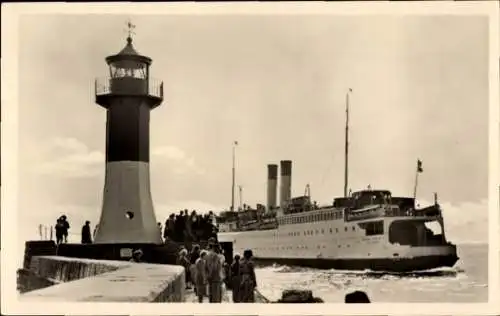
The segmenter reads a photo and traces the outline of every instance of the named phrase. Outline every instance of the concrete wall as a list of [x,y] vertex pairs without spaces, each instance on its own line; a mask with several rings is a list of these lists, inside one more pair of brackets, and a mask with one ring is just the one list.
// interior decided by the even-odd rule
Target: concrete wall
[[[31,259],[30,269],[23,269],[25,289],[32,290],[20,296],[21,300],[41,301],[87,302],[93,301],[100,302],[185,302],[185,273],[184,268],[180,266],[139,263],[119,261],[83,259],[54,256],[36,256]],[[49,287],[38,289],[45,286]]]

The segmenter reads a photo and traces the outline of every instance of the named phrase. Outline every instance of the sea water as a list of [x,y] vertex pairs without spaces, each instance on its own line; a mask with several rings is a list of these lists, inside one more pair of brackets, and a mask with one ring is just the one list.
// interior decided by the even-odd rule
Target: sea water
[[465,244],[457,246],[459,259],[453,268],[441,268],[419,272],[403,274],[363,271],[319,270],[315,269],[275,265],[270,267],[259,268],[256,272],[258,280],[258,291],[269,299],[274,300],[279,299],[283,290],[291,288],[298,288],[309,289],[313,291],[314,296],[322,298],[325,302],[343,302],[345,294],[351,291],[358,290],[366,291],[372,302],[399,303],[414,302],[422,303],[441,302],[451,303],[456,302],[488,302],[488,244]]

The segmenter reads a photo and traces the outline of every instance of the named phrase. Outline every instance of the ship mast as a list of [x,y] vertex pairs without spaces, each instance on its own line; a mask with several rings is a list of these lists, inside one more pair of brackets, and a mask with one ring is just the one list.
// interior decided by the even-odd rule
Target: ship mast
[[348,91],[346,94],[346,116],[345,137],[345,158],[344,179],[344,197],[348,197],[348,159],[349,137],[349,97],[352,90],[350,87]]

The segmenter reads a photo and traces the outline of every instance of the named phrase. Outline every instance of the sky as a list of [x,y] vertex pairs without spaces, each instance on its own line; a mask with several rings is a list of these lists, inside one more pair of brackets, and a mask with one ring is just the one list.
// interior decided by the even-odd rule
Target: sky
[[[349,186],[354,191],[368,187],[391,190],[395,196],[412,196],[417,158],[422,160],[424,172],[420,174],[417,198],[421,205],[432,202],[435,191],[443,207],[448,238],[460,242],[487,241],[488,140],[488,20],[479,16],[341,16],[245,15],[235,16],[143,15],[131,17],[135,25],[134,46],[139,52],[152,58],[151,76],[164,82],[165,98],[163,104],[151,112],[151,188],[157,219],[163,222],[170,213],[186,208],[200,212],[218,211],[229,206],[231,201],[231,153],[233,140],[239,142],[236,152],[236,184],[242,186],[242,202],[253,205],[266,202],[266,165],[288,159],[293,161],[292,196],[303,195],[306,184],[310,184],[312,199],[324,205],[343,193],[345,94],[351,87]],[[127,15],[60,15],[25,15],[20,18],[19,31],[19,220],[30,225],[22,225],[21,235],[37,235],[37,223],[51,225],[60,214],[67,214],[76,234],[85,220],[97,223],[101,209],[105,162],[105,110],[94,103],[94,79],[109,74],[104,57],[119,52],[125,45]]]

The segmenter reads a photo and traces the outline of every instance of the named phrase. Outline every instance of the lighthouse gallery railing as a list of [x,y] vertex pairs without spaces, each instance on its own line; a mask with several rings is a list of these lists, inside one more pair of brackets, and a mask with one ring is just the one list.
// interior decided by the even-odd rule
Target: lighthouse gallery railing
[[[98,96],[111,94],[122,95],[137,95],[142,94],[151,96],[163,99],[163,81],[154,78],[144,79],[131,77],[115,78],[107,77],[95,78],[95,95]],[[120,89],[115,89],[114,85],[119,82],[123,82],[124,84],[120,84]],[[127,84],[124,83],[128,80]]]

